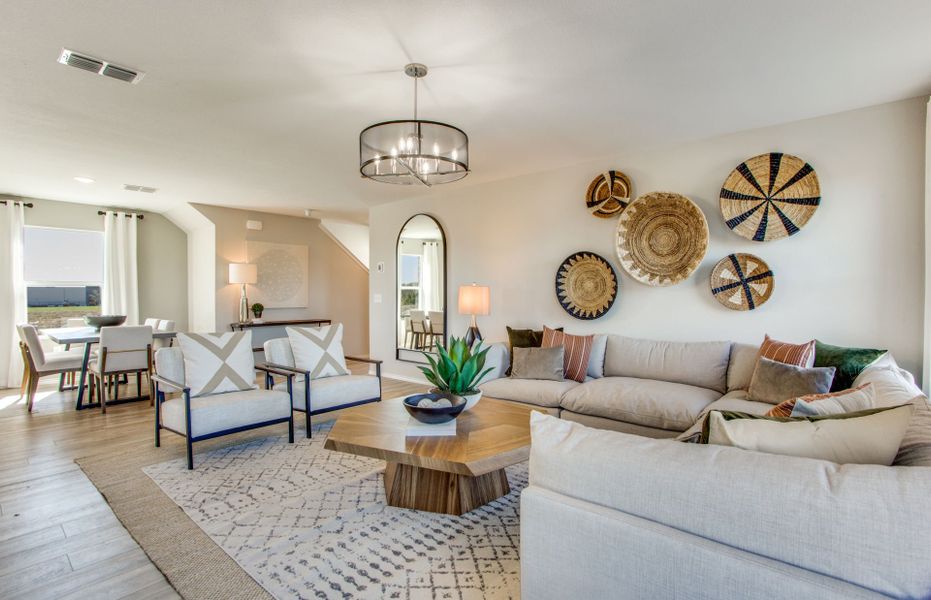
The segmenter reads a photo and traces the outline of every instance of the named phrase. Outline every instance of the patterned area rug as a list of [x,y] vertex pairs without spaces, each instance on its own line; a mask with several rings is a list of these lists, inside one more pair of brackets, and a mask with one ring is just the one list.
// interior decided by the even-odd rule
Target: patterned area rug
[[315,426],[313,440],[296,436],[294,444],[288,444],[285,437],[272,437],[195,456],[196,470],[188,471],[183,458],[149,466],[143,470],[219,546],[275,598],[329,598],[466,599],[519,597],[519,494],[527,482],[527,463],[507,468],[511,494],[460,517],[386,507],[382,477],[385,462],[323,449],[330,422]]

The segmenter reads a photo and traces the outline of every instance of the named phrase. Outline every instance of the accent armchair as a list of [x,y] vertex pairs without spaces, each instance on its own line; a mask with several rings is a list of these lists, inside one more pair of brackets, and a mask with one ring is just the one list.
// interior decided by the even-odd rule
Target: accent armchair
[[[193,470],[193,443],[256,428],[287,422],[289,431],[289,443],[293,443],[294,435],[291,405],[293,373],[262,365],[255,365],[255,369],[266,372],[266,378],[272,373],[286,377],[283,390],[251,389],[191,397],[191,388],[186,385],[184,356],[180,347],[160,348],[155,355],[155,374],[152,378],[155,386],[156,405],[155,416],[155,446],[160,447],[160,433],[163,428],[186,438],[187,468]],[[167,394],[173,392],[181,395],[169,398]]]
[[306,437],[312,438],[311,417],[313,416],[381,400],[382,387],[381,372],[382,361],[359,357],[345,356],[347,360],[363,362],[375,365],[376,375],[341,375],[312,379],[311,372],[296,368],[293,352],[288,338],[276,338],[265,342],[263,346],[267,361],[266,386],[276,390],[284,390],[286,385],[292,385],[290,377],[287,382],[275,383],[273,374],[287,373],[292,377],[297,376],[293,384],[292,409],[305,413]]

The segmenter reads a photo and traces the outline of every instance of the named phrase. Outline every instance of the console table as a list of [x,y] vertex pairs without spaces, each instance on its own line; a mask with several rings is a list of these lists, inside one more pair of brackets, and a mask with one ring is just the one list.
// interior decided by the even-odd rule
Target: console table
[[[253,329],[253,342],[255,343],[258,336],[260,343],[278,337],[285,337],[284,328],[288,326],[313,326],[317,327],[329,325],[332,323],[330,319],[295,319],[293,320],[283,320],[255,322],[250,321],[242,323],[230,323],[230,327],[231,331],[243,331],[247,329]],[[253,347],[253,352],[263,352],[263,346]],[[267,328],[280,328],[280,331]]]

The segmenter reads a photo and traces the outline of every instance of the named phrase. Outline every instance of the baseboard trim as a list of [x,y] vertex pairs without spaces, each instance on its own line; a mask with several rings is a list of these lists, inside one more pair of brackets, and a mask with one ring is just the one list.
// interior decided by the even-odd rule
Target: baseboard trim
[[421,377],[414,377],[407,375],[403,375],[395,373],[383,372],[382,377],[388,379],[393,379],[416,384],[425,385],[429,385],[429,383],[425,378]]

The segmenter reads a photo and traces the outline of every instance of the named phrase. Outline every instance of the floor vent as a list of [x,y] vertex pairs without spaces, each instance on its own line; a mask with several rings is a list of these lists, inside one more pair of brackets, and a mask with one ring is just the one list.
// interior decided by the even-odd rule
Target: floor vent
[[77,53],[67,49],[62,49],[58,62],[73,67],[133,84],[137,83],[142,79],[145,74],[125,67],[118,66],[100,59]]

